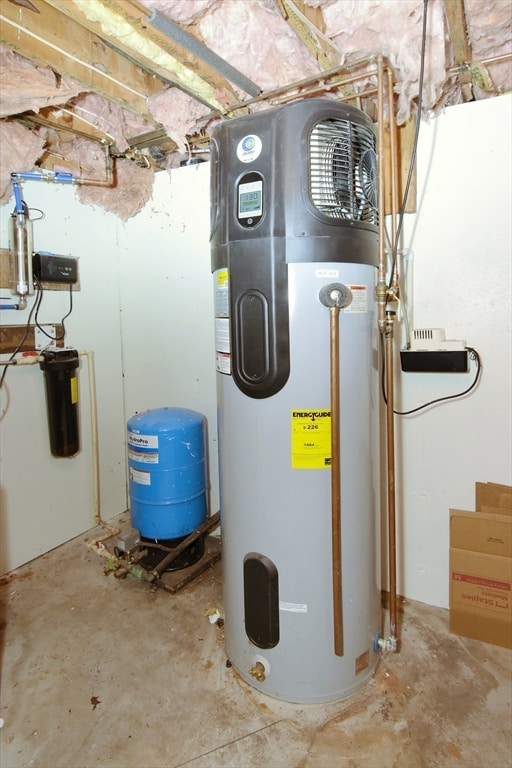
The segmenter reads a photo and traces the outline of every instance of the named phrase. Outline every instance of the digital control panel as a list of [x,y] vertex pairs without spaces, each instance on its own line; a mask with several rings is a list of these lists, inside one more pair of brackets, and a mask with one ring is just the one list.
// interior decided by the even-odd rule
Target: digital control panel
[[240,224],[245,227],[249,228],[258,224],[262,217],[263,213],[263,178],[258,172],[251,172],[243,175],[238,184],[237,197],[237,217]]

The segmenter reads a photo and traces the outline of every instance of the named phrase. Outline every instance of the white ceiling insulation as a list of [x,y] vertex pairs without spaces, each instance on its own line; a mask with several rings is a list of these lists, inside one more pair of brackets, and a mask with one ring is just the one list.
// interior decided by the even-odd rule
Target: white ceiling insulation
[[[338,98],[348,94],[343,85],[331,86],[322,75],[337,69],[349,73],[355,62],[368,58],[368,77],[347,89],[353,98],[372,81],[375,57],[382,55],[393,73],[394,111],[398,125],[415,115],[419,86],[420,58],[425,0],[0,0],[0,70],[1,84],[0,131],[0,203],[11,198],[10,173],[38,169],[70,172],[78,177],[103,179],[105,171],[104,142],[110,144],[115,166],[115,188],[86,186],[77,188],[81,201],[103,206],[125,220],[137,213],[150,198],[154,171],[172,167],[196,154],[207,153],[209,128],[219,119],[276,104],[280,98],[302,98],[311,94],[299,82],[316,79],[315,94]],[[488,98],[510,90],[512,81],[511,0],[428,0],[426,49],[422,112],[425,119],[448,105],[472,99]],[[229,70],[200,62],[201,54],[170,44],[156,22],[172,21],[237,71],[241,78],[234,80]],[[371,98],[361,105],[372,113]]]

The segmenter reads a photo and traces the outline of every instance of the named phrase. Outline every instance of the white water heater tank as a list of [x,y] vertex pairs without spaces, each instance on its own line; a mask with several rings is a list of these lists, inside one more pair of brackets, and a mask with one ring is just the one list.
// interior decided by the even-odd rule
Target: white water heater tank
[[[211,140],[212,268],[214,278],[224,607],[227,657],[243,679],[264,693],[290,702],[311,703],[340,699],[361,687],[373,674],[379,656],[380,594],[377,576],[376,524],[379,512],[377,328],[374,295],[378,258],[375,138],[372,123],[360,110],[325,99],[310,99],[220,123]],[[339,313],[340,484],[341,490],[341,596],[342,638],[335,638],[331,524],[330,312],[319,296],[332,285],[341,287],[349,302]]]

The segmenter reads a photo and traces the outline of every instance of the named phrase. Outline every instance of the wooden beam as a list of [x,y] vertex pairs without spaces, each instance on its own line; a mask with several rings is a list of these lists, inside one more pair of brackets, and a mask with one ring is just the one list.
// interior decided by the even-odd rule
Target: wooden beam
[[[163,81],[176,85],[213,109],[223,112],[229,106],[238,102],[239,98],[225,78],[196,57],[187,50],[161,33],[148,22],[149,10],[144,14],[137,3],[133,4],[128,0],[76,0],[76,3],[69,0],[46,0],[46,2],[129,57],[145,69],[153,73]],[[116,36],[115,31],[116,26],[123,30],[123,36]]]
[[277,4],[282,16],[304,44],[315,56],[322,70],[327,70],[339,64],[341,59],[340,53],[334,44],[324,35],[325,25],[321,7],[315,8],[310,7],[302,0],[277,0]]
[[[35,331],[36,326],[32,323],[27,329],[27,325],[8,325],[0,326],[0,354],[11,354],[16,351],[20,352],[33,351],[36,349]],[[48,340],[48,344],[52,343],[52,346],[63,347],[65,341],[61,338],[63,334],[63,326],[59,323],[45,323],[44,327],[51,326],[55,329],[51,332],[55,333],[55,341]]]
[[42,0],[32,0],[39,13],[7,2],[1,2],[0,20],[1,24],[0,42],[26,58],[49,67],[63,76],[71,78],[82,86],[85,91],[93,91],[148,120],[153,125],[158,125],[147,109],[146,98],[162,91],[162,81],[144,70],[111,48],[99,37]]
[[461,71],[458,77],[461,87],[462,95],[465,102],[474,100],[472,88],[472,75],[470,66],[472,59],[472,50],[467,29],[467,24],[464,4],[464,0],[445,0],[445,10],[448,29],[453,51],[454,61],[454,65],[467,64],[467,69]]
[[[415,120],[411,119],[406,123],[396,128],[396,147],[398,171],[397,185],[398,211],[401,208],[412,155],[415,131]],[[384,155],[385,195],[385,214],[392,214],[391,183],[392,173],[390,153],[390,145],[389,124],[386,123],[384,137]],[[405,211],[408,213],[417,211],[417,175],[415,166],[412,176]]]
[[98,129],[71,108],[59,106],[53,107],[47,107],[40,109],[37,113],[24,113],[19,119],[20,122],[32,125],[41,125],[54,130],[60,133],[68,133],[101,143],[105,142],[110,143],[112,138],[102,131]]

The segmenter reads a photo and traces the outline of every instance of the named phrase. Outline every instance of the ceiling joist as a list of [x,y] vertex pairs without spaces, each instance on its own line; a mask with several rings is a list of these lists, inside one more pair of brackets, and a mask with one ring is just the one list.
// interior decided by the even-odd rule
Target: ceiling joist
[[461,70],[459,77],[459,81],[461,85],[461,92],[464,101],[469,101],[473,100],[472,79],[470,64],[472,60],[472,52],[467,29],[467,24],[464,4],[464,0],[445,0],[445,11],[447,24],[452,46],[455,66],[463,65],[467,65],[467,68]]
[[83,87],[84,91],[93,91],[156,124],[147,107],[147,97],[157,93],[162,89],[162,82],[107,46],[104,41],[92,32],[86,30],[78,23],[41,0],[30,0],[37,12],[6,2],[2,3],[0,17],[1,25],[0,42],[21,55],[41,65],[48,66],[64,77],[68,77]]
[[158,78],[161,90],[163,83],[176,86],[213,109],[221,111],[239,99],[225,78],[184,47],[170,39],[149,23],[148,18],[142,11],[139,4],[133,4],[128,0],[46,0],[47,4],[106,42],[121,59],[127,58]]

